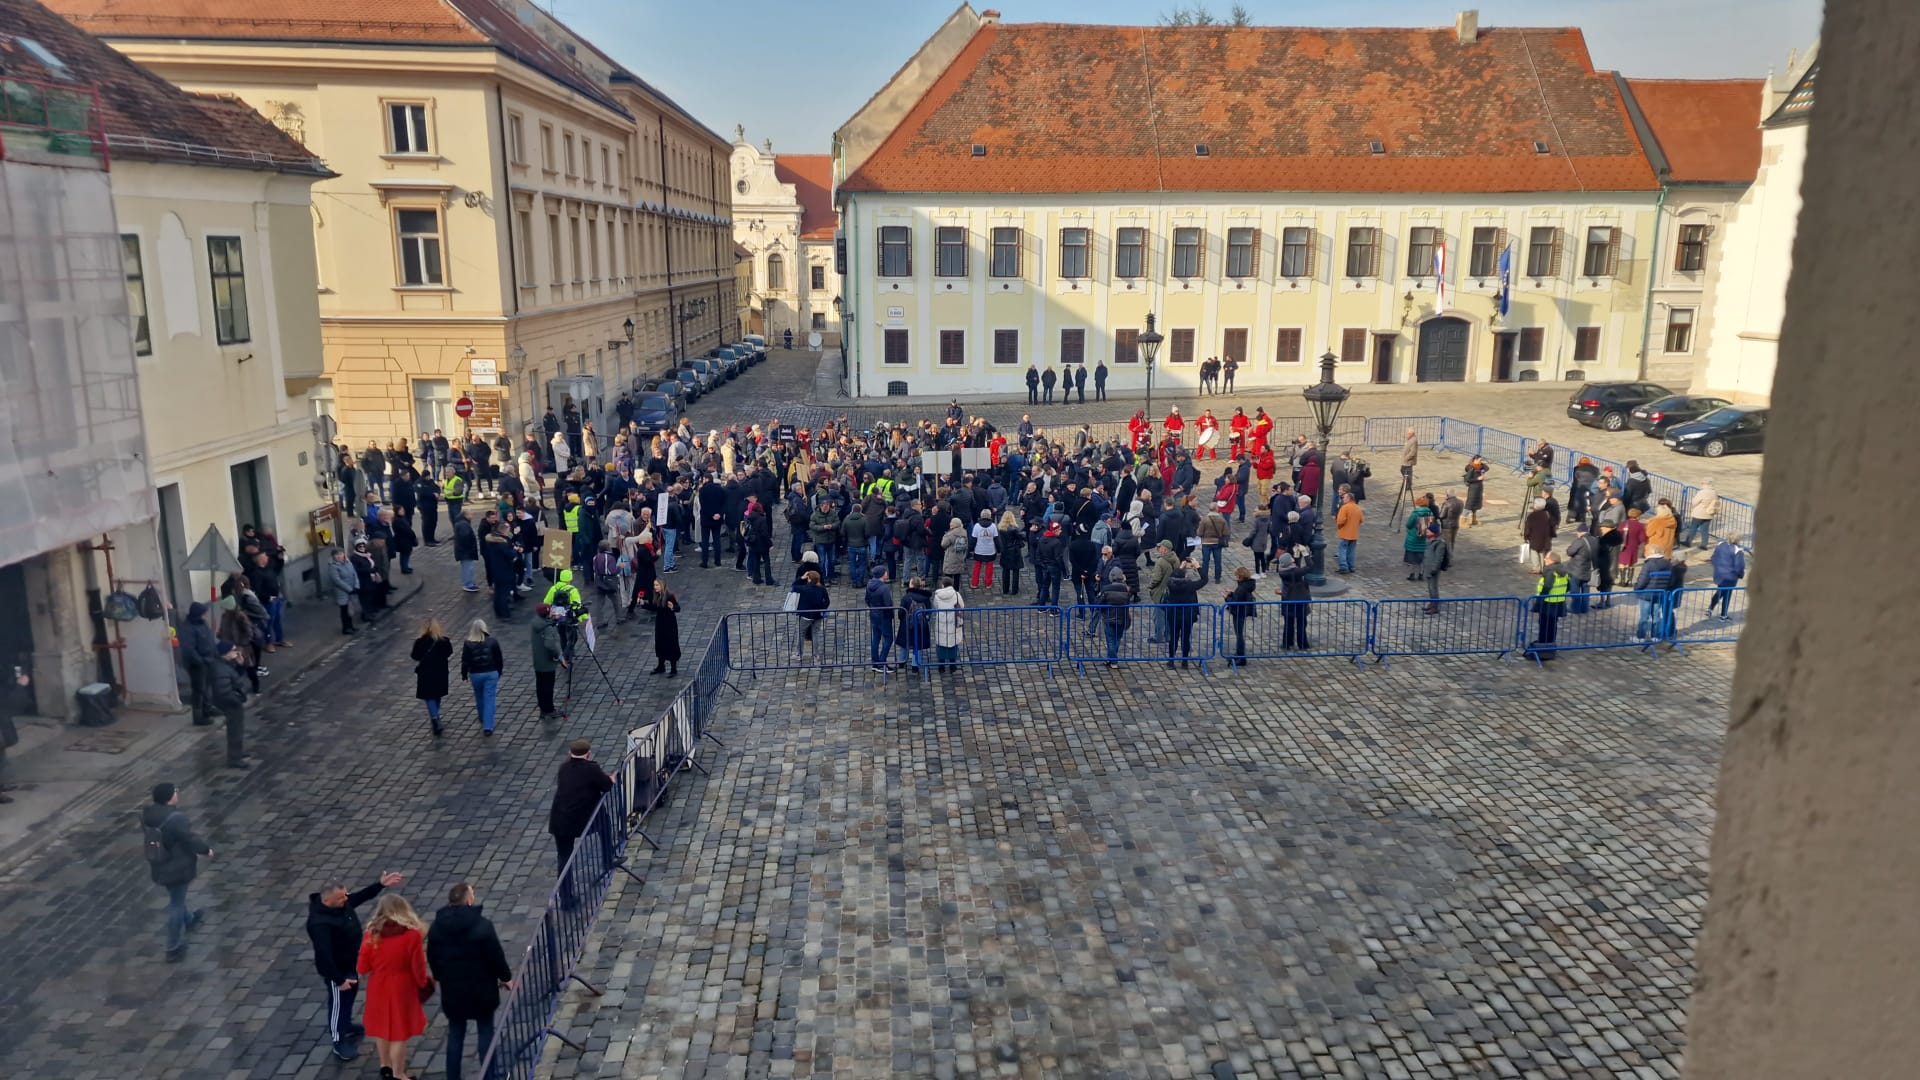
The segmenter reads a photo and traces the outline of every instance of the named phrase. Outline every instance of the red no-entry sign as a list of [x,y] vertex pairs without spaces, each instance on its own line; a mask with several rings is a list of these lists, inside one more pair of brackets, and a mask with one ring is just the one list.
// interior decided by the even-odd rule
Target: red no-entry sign
[[463,396],[456,401],[455,406],[456,415],[463,419],[470,418],[474,412],[475,408],[474,403],[471,398]]

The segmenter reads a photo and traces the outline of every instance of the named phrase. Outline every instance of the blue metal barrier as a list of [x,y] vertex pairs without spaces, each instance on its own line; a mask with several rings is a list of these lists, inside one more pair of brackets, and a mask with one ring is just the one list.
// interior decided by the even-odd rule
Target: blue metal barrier
[[1651,490],[1651,498],[1656,505],[1661,498],[1669,499],[1674,505],[1676,514],[1684,527],[1687,499],[1691,489],[1677,481],[1663,475],[1648,473]]
[[1741,586],[1726,588],[1686,588],[1669,593],[1671,633],[1669,639],[1677,651],[1684,652],[1687,645],[1738,642],[1747,614],[1747,590]]
[[1750,547],[1754,538],[1755,508],[1750,503],[1720,495],[1718,508],[1709,531],[1715,539],[1725,538],[1732,539],[1744,547]]
[[[914,661],[930,679],[934,665],[956,665],[1045,664],[1050,668],[1067,660],[1062,638],[1066,616],[1062,608],[1034,606],[965,608],[947,610],[923,609],[912,614],[909,622],[913,642],[922,643],[928,655]],[[954,659],[941,660],[937,651],[942,645],[954,648]]]
[[1506,468],[1517,472],[1525,470],[1525,440],[1517,434],[1490,428],[1482,428],[1480,453],[1490,465],[1496,468]]
[[1365,428],[1365,441],[1370,449],[1396,449],[1404,446],[1407,430],[1413,428],[1417,442],[1423,447],[1443,448],[1443,417],[1434,416],[1367,418]]
[[[756,675],[765,671],[867,667],[872,665],[868,608],[830,608],[817,619],[805,619],[798,612],[774,611],[738,612],[725,616],[722,622],[728,640],[728,670]],[[892,609],[894,626],[899,627],[899,609]]]
[[1510,654],[1519,648],[1526,603],[1515,597],[1445,598],[1431,604],[1438,612],[1426,613],[1429,601],[1422,599],[1388,599],[1374,602],[1372,652],[1383,662],[1395,655],[1425,655]]
[[[532,1077],[550,1036],[583,1053],[585,1048],[552,1027],[552,1020],[567,984],[577,982],[597,997],[603,992],[580,976],[578,970],[594,920],[618,870],[625,870],[623,861],[628,835],[624,824],[628,809],[629,778],[622,775],[597,805],[549,897],[533,939],[514,970],[516,986],[497,1015],[493,1041],[483,1049],[480,1076],[487,1080],[527,1080]],[[622,761],[621,774],[633,766],[634,757]]]
[[[1529,656],[1537,643],[1547,651],[1569,651],[1626,648],[1652,651],[1662,637],[1661,629],[1665,623],[1665,592],[1656,590],[1642,593],[1622,592],[1586,594],[1591,602],[1606,601],[1607,607],[1589,606],[1584,614],[1574,614],[1575,599],[1570,596],[1556,622],[1556,640],[1550,645],[1540,642],[1540,615],[1531,609],[1531,597],[1527,601],[1529,608],[1523,633]],[[1642,599],[1652,601],[1647,614],[1649,636],[1641,637]]]
[[1444,449],[1469,456],[1482,453],[1481,440],[1482,427],[1451,417],[1442,417],[1441,422],[1441,435],[1440,446]]
[[[1113,609],[1102,605],[1077,605],[1067,610],[1070,620],[1064,629],[1066,657],[1082,673],[1087,663],[1167,662],[1171,660],[1198,661],[1202,671],[1209,671],[1219,637],[1220,608],[1210,605],[1158,605],[1141,603]],[[1168,641],[1182,619],[1191,619],[1189,652],[1170,652]]]
[[[1236,661],[1306,657],[1346,657],[1358,664],[1371,649],[1372,606],[1358,599],[1319,599],[1306,601],[1266,601],[1220,607],[1218,656],[1234,667]],[[1293,616],[1294,626],[1288,627],[1288,615]]]

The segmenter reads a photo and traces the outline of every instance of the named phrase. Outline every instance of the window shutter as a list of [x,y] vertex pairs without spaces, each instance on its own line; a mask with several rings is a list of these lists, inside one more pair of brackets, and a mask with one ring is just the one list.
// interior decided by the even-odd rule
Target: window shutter
[[1341,361],[1357,361],[1365,358],[1367,331],[1363,328],[1345,328],[1342,333],[1342,342]]
[[1316,229],[1309,228],[1307,232],[1305,256],[1304,277],[1311,282],[1316,279],[1319,238]]
[[1605,271],[1610,277],[1618,274],[1622,236],[1622,230],[1618,227],[1610,227],[1609,232],[1608,263]]
[[1675,250],[1673,264],[1673,270],[1677,272],[1685,271],[1685,262],[1687,249],[1685,227],[1681,227],[1676,237]]
[[1381,277],[1386,240],[1382,230],[1378,227],[1371,227],[1372,241],[1370,264],[1367,268],[1369,277],[1376,278]]
[[1261,257],[1263,241],[1263,231],[1257,228],[1252,231],[1250,239],[1251,245],[1251,257],[1250,276],[1256,280],[1260,277],[1261,267]]
[[1549,277],[1558,278],[1562,275],[1562,263],[1564,251],[1564,232],[1559,227],[1554,226],[1549,271]]

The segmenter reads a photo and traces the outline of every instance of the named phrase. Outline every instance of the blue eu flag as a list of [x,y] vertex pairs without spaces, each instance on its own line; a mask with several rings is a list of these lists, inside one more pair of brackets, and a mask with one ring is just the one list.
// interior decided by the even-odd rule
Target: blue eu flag
[[1497,299],[1497,307],[1500,317],[1505,318],[1509,312],[1512,275],[1512,247],[1509,245],[1501,251],[1498,261],[1498,271],[1500,284]]

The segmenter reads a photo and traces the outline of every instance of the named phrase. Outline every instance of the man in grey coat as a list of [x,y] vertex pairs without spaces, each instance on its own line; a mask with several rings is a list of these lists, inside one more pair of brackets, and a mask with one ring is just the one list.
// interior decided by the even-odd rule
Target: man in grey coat
[[1427,539],[1421,567],[1430,600],[1423,610],[1426,614],[1438,614],[1439,584],[1441,573],[1450,565],[1450,546],[1444,537],[1439,522],[1429,521],[1426,526]]
[[1573,583],[1570,595],[1570,614],[1585,614],[1589,609],[1589,592],[1596,562],[1599,557],[1599,548],[1586,523],[1582,521],[1575,524],[1575,539],[1565,551],[1565,569]]

